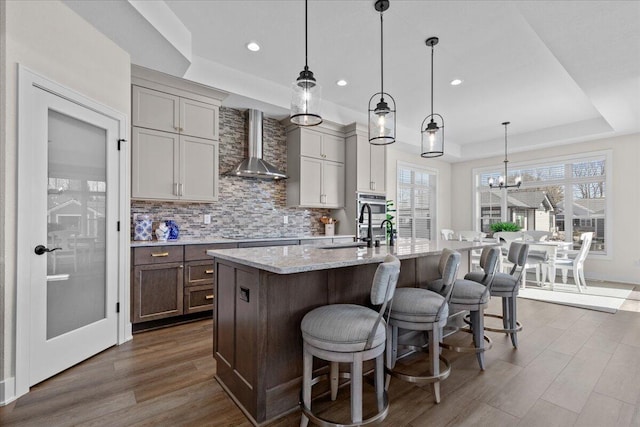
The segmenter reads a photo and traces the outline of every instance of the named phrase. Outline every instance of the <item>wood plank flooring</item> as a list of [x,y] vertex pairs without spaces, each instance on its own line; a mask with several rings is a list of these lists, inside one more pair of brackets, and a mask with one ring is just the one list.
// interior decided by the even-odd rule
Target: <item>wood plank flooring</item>
[[[617,313],[610,314],[522,299],[518,300],[519,318],[525,327],[519,336],[520,348],[514,351],[505,335],[493,333],[494,347],[486,353],[486,371],[479,371],[474,355],[444,352],[452,362],[452,375],[442,383],[442,403],[434,404],[428,386],[419,387],[393,379],[389,391],[391,405],[389,415],[381,426],[545,426],[640,426],[640,286],[636,288]],[[76,366],[32,388],[30,393],[0,409],[0,426],[247,426],[251,425],[214,379],[215,365],[212,355],[212,320],[203,321],[137,334],[131,342],[107,350]],[[314,408],[344,422],[348,421],[348,388],[341,389],[337,402],[314,401]],[[400,363],[406,371],[427,369],[422,356],[410,356]],[[270,424],[270,427],[296,426],[299,422],[299,411]],[[374,408],[372,387],[365,385],[365,408]],[[459,333],[447,339],[462,342],[470,340],[467,334]],[[493,298],[489,312],[498,312],[500,300]]]

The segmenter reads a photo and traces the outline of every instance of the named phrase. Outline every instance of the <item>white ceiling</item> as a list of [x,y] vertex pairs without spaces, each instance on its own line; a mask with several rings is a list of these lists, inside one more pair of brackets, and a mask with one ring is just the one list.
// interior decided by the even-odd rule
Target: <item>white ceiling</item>
[[[425,45],[426,37],[439,36],[434,62],[434,110],[445,117],[447,159],[451,162],[503,154],[504,130],[500,123],[509,120],[509,152],[521,151],[586,140],[640,132],[640,1],[443,1],[391,0],[389,10],[384,14],[385,90],[397,100],[398,139],[405,148],[419,153],[420,124],[429,111],[430,48]],[[231,93],[222,104],[236,108],[259,107],[269,116],[283,118],[289,114],[290,86],[304,66],[304,4],[303,0],[205,1],[174,0],[158,1],[134,0],[105,1],[65,0],[69,6],[129,52],[134,63],[205,84]],[[366,122],[367,102],[380,87],[379,14],[373,9],[374,0],[309,0],[309,66],[323,88],[323,118],[340,123]],[[256,53],[248,51],[244,45],[255,40],[263,47]],[[465,81],[455,88],[448,83],[456,77]],[[343,77],[350,84],[339,88],[335,82]]]

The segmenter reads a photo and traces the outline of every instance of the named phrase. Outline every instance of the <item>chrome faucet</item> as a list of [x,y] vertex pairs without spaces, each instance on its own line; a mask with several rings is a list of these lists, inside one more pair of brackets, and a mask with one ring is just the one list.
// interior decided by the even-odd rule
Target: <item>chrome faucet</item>
[[368,214],[368,220],[367,235],[366,239],[364,239],[367,243],[367,247],[371,248],[373,245],[372,219],[371,214],[371,207],[367,202],[362,205],[358,222],[361,224],[364,222],[364,211],[366,207]]
[[386,223],[388,223],[390,227],[390,233],[389,246],[394,246],[394,232],[393,223],[388,219],[386,219],[381,223],[380,228],[382,228],[384,227]]

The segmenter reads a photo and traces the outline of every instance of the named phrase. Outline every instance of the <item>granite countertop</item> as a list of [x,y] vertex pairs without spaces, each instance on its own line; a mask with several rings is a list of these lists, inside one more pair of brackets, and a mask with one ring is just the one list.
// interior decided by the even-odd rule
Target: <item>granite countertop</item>
[[182,245],[201,244],[211,244],[230,243],[251,242],[270,241],[293,240],[314,240],[338,238],[354,238],[354,235],[334,235],[332,236],[322,235],[316,236],[285,236],[275,237],[253,238],[223,238],[219,237],[197,238],[181,238],[177,240],[159,241],[155,240],[149,241],[131,241],[130,246],[133,247],[160,246]]
[[443,249],[448,248],[462,252],[497,244],[490,242],[455,241],[432,241],[424,239],[400,239],[395,246],[383,246],[376,248],[345,247],[339,244],[324,246],[339,246],[332,249],[324,249],[320,246],[307,245],[295,246],[248,248],[208,250],[207,254],[213,257],[227,260],[278,274],[289,274],[309,271],[330,269],[365,264],[381,262],[387,254],[394,254],[400,259],[407,259],[430,255],[439,255]]

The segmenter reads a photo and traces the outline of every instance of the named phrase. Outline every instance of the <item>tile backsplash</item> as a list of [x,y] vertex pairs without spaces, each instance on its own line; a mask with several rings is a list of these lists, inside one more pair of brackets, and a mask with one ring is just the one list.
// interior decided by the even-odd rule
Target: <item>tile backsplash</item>
[[[330,215],[330,210],[326,209],[294,208],[286,206],[286,181],[267,181],[250,178],[229,177],[224,175],[247,156],[247,142],[244,112],[234,109],[221,107],[220,111],[219,178],[219,197],[216,203],[186,203],[131,200],[131,214],[147,214],[154,222],[154,230],[158,221],[173,219],[179,225],[181,237],[197,238],[218,237],[233,238],[274,237],[324,234],[324,226],[319,219],[322,215]],[[264,159],[279,169],[286,172],[286,140],[285,127],[275,119],[264,118],[263,131]],[[211,214],[211,224],[203,224],[204,214]],[[288,216],[288,224],[283,223],[283,216]]]

